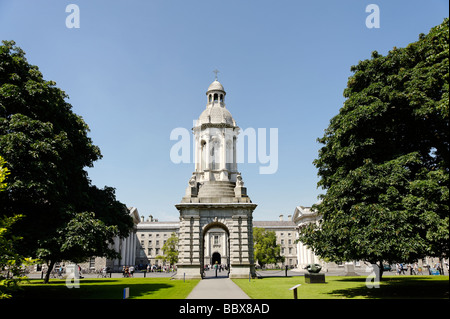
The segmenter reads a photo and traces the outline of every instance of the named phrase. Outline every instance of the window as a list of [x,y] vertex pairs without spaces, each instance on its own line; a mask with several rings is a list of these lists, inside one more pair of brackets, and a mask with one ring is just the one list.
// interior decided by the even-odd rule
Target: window
[[281,239],[281,243],[283,246],[284,242],[284,239]]
[[91,268],[95,268],[95,257],[91,257],[93,258],[90,258],[89,263],[89,267]]
[[288,239],[288,244],[291,244],[292,243],[291,239]]
[[218,100],[218,95],[216,92],[214,95],[214,102],[217,102]]
[[151,256],[152,255],[152,251],[153,249],[152,248],[148,248],[148,255]]
[[220,236],[216,235],[214,237],[214,244],[219,244],[219,237]]

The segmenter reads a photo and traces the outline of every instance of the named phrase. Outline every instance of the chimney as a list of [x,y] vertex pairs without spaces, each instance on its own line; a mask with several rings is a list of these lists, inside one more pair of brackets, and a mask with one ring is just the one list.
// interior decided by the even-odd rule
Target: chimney
[[144,216],[141,216],[141,222],[144,222]]
[[288,215],[288,220],[291,220],[292,216],[293,215]]
[[279,215],[279,220],[282,221],[283,221],[283,214]]

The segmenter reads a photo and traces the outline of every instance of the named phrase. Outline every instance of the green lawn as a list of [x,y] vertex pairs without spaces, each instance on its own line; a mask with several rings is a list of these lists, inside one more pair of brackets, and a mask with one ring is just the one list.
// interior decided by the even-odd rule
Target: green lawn
[[88,278],[80,280],[79,288],[67,288],[65,280],[51,279],[50,284],[43,284],[41,280],[31,280],[21,286],[24,288],[14,294],[12,298],[43,299],[123,299],[123,289],[129,286],[130,299],[185,299],[200,280],[172,280],[169,278],[134,278],[90,279]]
[[312,284],[305,283],[303,276],[298,277],[275,277],[259,279],[252,279],[249,283],[249,279],[232,279],[238,286],[253,299],[293,299],[293,292],[288,289],[298,284],[302,284],[298,289],[298,299],[393,299],[400,298],[404,299],[417,298],[444,298],[449,299],[449,276],[389,276],[384,277],[378,288],[367,288],[366,283],[366,277],[358,277],[326,276],[326,283],[320,284],[316,283]]
[[[293,292],[288,289],[294,285],[301,284],[298,290],[298,299],[384,299],[401,298],[405,299],[416,298],[449,298],[449,276],[386,276],[381,283],[379,288],[370,289],[365,286],[365,277],[326,276],[326,284],[305,284],[303,275],[297,277],[275,277],[259,279],[232,279],[237,284],[253,299],[293,299]],[[124,287],[130,287],[130,299],[185,299],[200,280],[172,280],[168,278],[130,278],[90,279],[80,279],[80,288],[67,289],[65,280],[51,279],[50,284],[43,284],[41,280],[32,280],[22,285],[23,289],[13,294],[13,299],[122,299]]]

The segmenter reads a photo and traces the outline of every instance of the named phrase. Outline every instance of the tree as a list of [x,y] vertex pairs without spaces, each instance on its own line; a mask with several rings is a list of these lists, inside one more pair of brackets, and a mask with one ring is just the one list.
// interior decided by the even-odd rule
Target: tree
[[275,264],[278,262],[284,262],[284,257],[280,255],[281,247],[276,242],[276,235],[274,231],[268,231],[262,228],[254,227],[253,230],[254,252],[254,258],[262,268],[267,264]]
[[428,35],[421,34],[418,41],[410,44],[405,48],[394,48],[385,57],[373,51],[371,59],[362,61],[350,69],[355,73],[349,78],[344,94],[346,100],[338,115],[332,118],[324,136],[318,140],[323,146],[319,151],[319,157],[314,162],[320,178],[318,186],[326,190],[326,194],[320,196],[321,201],[315,207],[323,217],[319,225],[310,225],[301,229],[300,240],[312,248],[319,256],[335,261],[364,260],[382,267],[382,262],[409,262],[428,256],[448,257],[449,249],[449,107],[449,34],[449,20],[445,19],[443,23],[431,29]]
[[3,191],[6,187],[6,183],[4,182],[6,179],[7,175],[9,175],[9,171],[5,164],[6,163],[4,159],[0,156],[0,191]]
[[163,252],[163,255],[159,255],[155,258],[162,260],[164,263],[168,261],[169,265],[173,265],[177,263],[178,261],[178,254],[179,256],[178,245],[179,239],[175,233],[172,233],[171,235],[164,244],[162,248]]
[[[14,243],[21,240],[21,238],[11,234],[12,225],[23,217],[20,215],[16,215],[11,217],[0,217],[0,299],[11,298],[11,293],[19,288],[18,283],[26,278],[22,276],[22,271],[25,266],[35,262],[36,261],[29,258],[25,258],[17,253],[14,248]],[[5,181],[9,171],[5,166],[5,161],[0,155],[0,192],[5,190],[7,184]]]
[[[69,97],[51,81],[45,81],[37,66],[29,65],[22,50],[15,46],[14,41],[4,41],[0,48],[0,153],[6,160],[11,172],[5,192],[0,193],[0,215],[12,216],[18,213],[25,216],[12,226],[14,234],[23,238],[17,249],[23,255],[39,257],[48,262],[48,275],[57,261],[72,259],[70,254],[75,250],[73,240],[71,249],[61,250],[62,245],[70,238],[60,236],[67,229],[73,230],[73,220],[81,222],[77,215],[86,212],[96,213],[85,222],[90,225],[92,217],[102,222],[107,226],[116,225],[115,234],[125,238],[133,224],[124,204],[116,201],[113,188],[99,189],[92,185],[84,168],[93,166],[93,162],[101,158],[100,150],[88,136],[89,128],[82,118],[74,113],[70,104],[65,101]],[[101,223],[93,223],[99,227],[94,229],[93,237],[102,240],[113,235],[112,228],[100,227]],[[86,252],[86,259],[92,250],[80,250]],[[98,257],[108,250],[100,249]],[[94,246],[108,245],[107,241]]]

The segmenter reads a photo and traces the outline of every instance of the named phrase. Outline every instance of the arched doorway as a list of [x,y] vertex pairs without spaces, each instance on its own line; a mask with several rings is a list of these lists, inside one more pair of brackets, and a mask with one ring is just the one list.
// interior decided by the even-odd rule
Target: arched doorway
[[203,227],[200,251],[202,254],[200,258],[201,264],[200,270],[203,278],[208,277],[212,274],[207,275],[207,269],[212,270],[215,264],[221,265],[221,276],[228,276],[230,268],[230,239],[228,227],[224,224],[218,221],[213,221]]
[[220,265],[221,263],[221,256],[219,252],[214,252],[212,256],[211,263],[213,265],[217,264],[216,263]]

